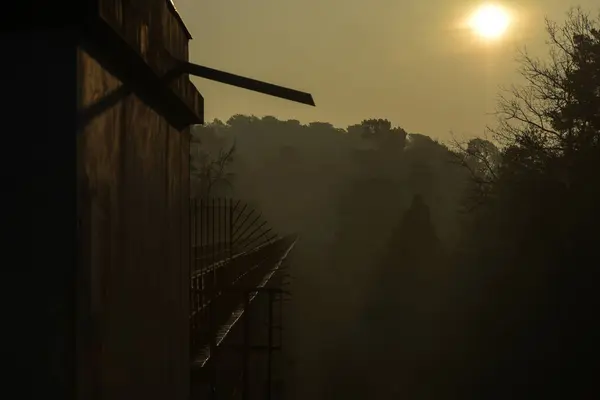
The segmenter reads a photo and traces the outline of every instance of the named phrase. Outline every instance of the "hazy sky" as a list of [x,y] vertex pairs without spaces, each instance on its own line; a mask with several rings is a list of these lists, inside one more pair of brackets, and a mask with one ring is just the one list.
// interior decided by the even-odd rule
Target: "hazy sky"
[[324,121],[343,127],[366,118],[386,118],[408,130],[448,140],[450,130],[461,136],[480,135],[491,121],[499,86],[516,82],[515,50],[526,45],[532,52],[544,55],[544,16],[561,22],[569,7],[579,5],[596,14],[599,0],[511,0],[494,2],[509,8],[517,17],[503,41],[485,45],[475,40],[471,32],[460,25],[474,7],[486,1],[459,0],[174,0],[175,4],[194,38],[190,43],[190,60],[196,63],[313,93],[317,108],[312,108],[221,84],[194,78],[194,83],[205,98],[206,120],[225,119],[234,114],[272,115],[281,119],[297,119],[303,122]]

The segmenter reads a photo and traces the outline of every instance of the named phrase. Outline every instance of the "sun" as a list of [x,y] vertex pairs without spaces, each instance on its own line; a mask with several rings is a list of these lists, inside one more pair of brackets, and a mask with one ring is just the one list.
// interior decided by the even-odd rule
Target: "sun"
[[499,5],[487,4],[478,8],[469,18],[469,27],[479,36],[485,39],[499,39],[505,34],[511,22],[511,18],[509,12]]

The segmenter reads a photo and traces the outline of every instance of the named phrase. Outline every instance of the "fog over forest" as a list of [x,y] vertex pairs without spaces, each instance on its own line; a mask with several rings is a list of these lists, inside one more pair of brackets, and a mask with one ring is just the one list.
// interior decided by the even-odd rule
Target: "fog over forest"
[[498,105],[498,121],[483,138],[439,142],[422,133],[405,131],[401,121],[357,117],[357,124],[341,129],[323,121],[303,124],[296,120],[239,115],[192,129],[192,184],[195,197],[233,197],[255,205],[279,234],[298,233],[300,238],[294,252],[291,284],[292,300],[286,307],[286,371],[291,399],[392,399],[481,399],[546,398],[548,393],[571,399],[592,391],[591,371],[582,364],[597,331],[592,325],[598,299],[597,252],[600,188],[594,173],[600,166],[600,21],[576,10],[558,25],[548,24],[549,52],[543,59],[520,55],[520,71],[526,84],[505,91]]

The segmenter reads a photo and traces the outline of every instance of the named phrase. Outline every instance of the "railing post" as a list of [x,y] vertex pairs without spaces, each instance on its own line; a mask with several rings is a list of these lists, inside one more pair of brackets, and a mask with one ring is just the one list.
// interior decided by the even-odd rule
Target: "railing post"
[[197,335],[198,331],[197,326],[198,315],[197,314],[201,305],[201,297],[200,297],[198,280],[194,274],[197,267],[197,242],[198,238],[197,227],[197,199],[193,198],[190,207],[190,225],[191,237],[190,239],[192,247],[190,264],[190,279],[192,277],[190,299],[191,305],[190,332],[191,335],[190,340],[190,349],[195,352],[197,345]]
[[[204,198],[200,198],[200,213],[201,217],[200,226],[200,243],[199,248],[201,252],[200,257],[200,263],[201,273],[203,277],[203,290],[208,287],[208,281],[205,276],[205,269],[209,262],[208,257],[207,248],[209,233],[209,206],[207,200]],[[203,292],[203,305],[206,301],[206,297],[207,293]]]
[[249,400],[249,362],[250,340],[250,292],[245,292],[244,307],[244,328],[243,336],[244,334],[243,353],[243,376],[242,399],[245,400]]
[[216,353],[216,330],[214,306],[214,302],[211,301],[209,308],[209,323],[210,357],[210,399],[215,400],[217,397],[217,387],[216,382],[217,374],[216,367],[217,369],[216,360],[217,360]]
[[273,290],[268,290],[268,340],[267,379],[267,394],[266,399],[271,400],[272,392],[272,363],[273,341],[273,308],[274,294]]
[[234,219],[234,211],[235,211],[234,207],[232,203],[232,199],[230,199],[229,204],[229,234],[228,241],[229,253],[229,257],[230,259],[233,255],[233,239]]
[[[215,233],[216,229],[215,208],[215,200],[213,197],[211,200],[211,215],[212,213],[211,222],[212,226],[211,227],[211,239],[210,241],[212,261],[211,264],[213,268],[216,261],[215,248]],[[213,288],[212,292],[213,300],[218,287],[217,282],[216,269],[212,268],[212,281]]]
[[[221,232],[222,228],[221,223],[221,199],[220,197],[216,199],[216,216],[215,221],[216,225],[215,229],[216,233],[214,250],[215,256],[215,262],[222,261],[221,256]],[[216,296],[220,295],[221,291],[221,287],[222,279],[221,280],[222,271],[215,269],[216,288]]]

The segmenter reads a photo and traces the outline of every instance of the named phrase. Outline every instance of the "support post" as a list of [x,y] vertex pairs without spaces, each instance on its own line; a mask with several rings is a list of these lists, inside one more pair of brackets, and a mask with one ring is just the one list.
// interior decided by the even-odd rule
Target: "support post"
[[244,307],[244,326],[243,363],[243,375],[242,400],[249,400],[249,362],[250,340],[250,317],[249,313],[250,299],[250,292],[245,292]]
[[266,399],[271,400],[272,392],[272,363],[273,341],[273,308],[274,294],[273,290],[269,290],[268,293],[268,348],[267,371],[267,394]]
[[216,355],[216,335],[215,322],[214,301],[211,301],[209,308],[209,327],[210,349],[210,399],[215,400],[217,395],[217,387],[216,380],[217,376],[216,371],[217,366],[216,363],[217,358]]

